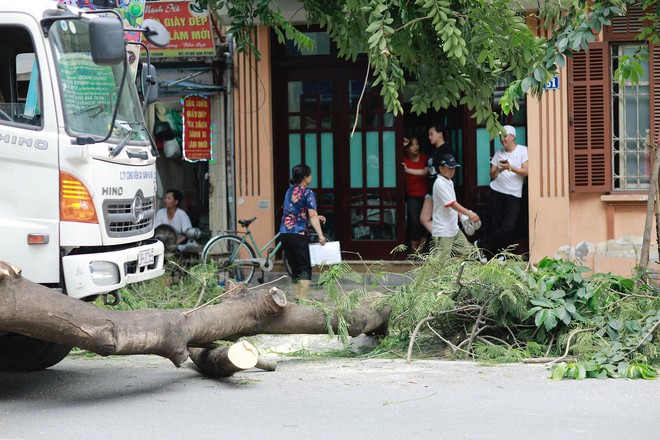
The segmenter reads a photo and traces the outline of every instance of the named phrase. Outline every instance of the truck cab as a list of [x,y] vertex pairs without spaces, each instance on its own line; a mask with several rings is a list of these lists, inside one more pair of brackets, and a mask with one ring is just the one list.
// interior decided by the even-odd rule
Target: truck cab
[[[162,276],[164,253],[162,243],[152,238],[157,201],[155,160],[158,154],[145,125],[140,102],[127,59],[121,19],[111,13],[91,13],[51,0],[32,0],[28,2],[4,2],[0,9],[0,201],[0,259],[20,268],[24,277],[77,299],[89,299],[115,292],[129,284]],[[69,349],[18,335],[4,334],[0,332],[0,369],[24,370],[45,368],[61,360]],[[50,354],[32,355],[45,344],[54,347]],[[39,344],[39,349],[29,350],[29,343]]]

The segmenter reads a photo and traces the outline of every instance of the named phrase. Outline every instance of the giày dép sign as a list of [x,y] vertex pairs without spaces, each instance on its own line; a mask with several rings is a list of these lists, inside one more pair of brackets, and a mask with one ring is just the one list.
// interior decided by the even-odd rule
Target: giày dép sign
[[212,157],[212,136],[210,98],[197,95],[191,95],[183,98],[183,158],[189,161],[210,160]]

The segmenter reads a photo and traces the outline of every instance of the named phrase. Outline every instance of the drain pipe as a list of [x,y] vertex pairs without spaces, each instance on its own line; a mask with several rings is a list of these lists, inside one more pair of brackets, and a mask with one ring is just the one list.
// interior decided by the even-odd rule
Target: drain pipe
[[227,33],[228,51],[226,54],[224,78],[225,78],[226,102],[226,160],[226,176],[227,198],[227,229],[236,229],[236,200],[235,153],[235,142],[234,101],[234,64],[235,40],[232,33]]

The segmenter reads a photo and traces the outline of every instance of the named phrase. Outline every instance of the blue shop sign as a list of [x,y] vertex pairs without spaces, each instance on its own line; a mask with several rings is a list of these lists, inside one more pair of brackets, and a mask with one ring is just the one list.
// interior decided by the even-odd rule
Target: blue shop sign
[[559,88],[559,76],[555,75],[553,78],[544,85],[544,89],[547,90],[558,90]]

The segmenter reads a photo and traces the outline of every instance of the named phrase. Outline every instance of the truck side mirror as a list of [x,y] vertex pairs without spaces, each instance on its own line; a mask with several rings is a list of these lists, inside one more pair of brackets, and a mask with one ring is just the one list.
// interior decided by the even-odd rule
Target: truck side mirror
[[92,58],[95,64],[102,66],[111,66],[116,65],[122,62],[126,59],[126,49],[124,37],[124,30],[121,21],[115,18],[105,17],[99,17],[90,21],[89,28],[89,35]]
[[142,25],[143,33],[146,39],[154,46],[163,48],[167,46],[170,41],[170,37],[169,33],[165,27],[159,21],[152,19],[144,19]]
[[156,68],[152,65],[147,63],[141,63],[138,88],[146,105],[156,102],[158,99],[158,89]]

